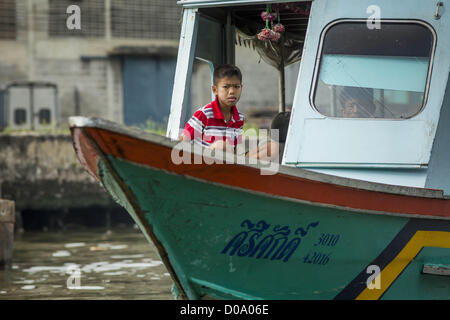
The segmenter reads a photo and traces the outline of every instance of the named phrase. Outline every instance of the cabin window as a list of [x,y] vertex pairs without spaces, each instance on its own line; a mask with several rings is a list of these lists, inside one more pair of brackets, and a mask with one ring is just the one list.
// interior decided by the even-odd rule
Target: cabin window
[[351,118],[381,118],[398,119],[409,118],[420,112],[426,100],[432,53],[434,49],[435,38],[432,29],[423,23],[415,22],[387,22],[381,21],[381,29],[369,29],[365,21],[337,22],[328,27],[322,35],[320,63],[316,72],[316,81],[313,91],[313,105],[317,111],[328,117]]
[[26,110],[22,108],[17,108],[14,112],[14,124],[19,126],[22,125],[26,123]]
[[38,115],[39,120],[39,124],[43,125],[47,125],[50,124],[51,118],[51,113],[50,109],[46,109],[48,108],[44,109],[40,109]]

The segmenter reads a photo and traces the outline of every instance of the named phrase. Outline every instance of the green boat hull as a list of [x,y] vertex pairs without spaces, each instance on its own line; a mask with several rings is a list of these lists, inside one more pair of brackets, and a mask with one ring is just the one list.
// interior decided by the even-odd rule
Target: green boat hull
[[323,175],[312,176],[303,170],[298,174],[282,167],[276,175],[263,177],[250,165],[175,165],[170,163],[172,142],[150,135],[144,139],[119,129],[89,123],[89,128],[72,128],[75,150],[80,160],[89,172],[100,181],[111,196],[129,212],[149,241],[153,242],[174,281],[176,291],[180,298],[197,299],[411,299],[450,299],[450,226],[448,200],[437,191],[395,187],[375,184],[365,185],[353,180],[341,180]]
[[[412,219],[398,217],[360,213],[309,204],[290,202],[211,184],[148,168],[110,157],[110,163],[131,189],[156,236],[164,245],[171,263],[189,299],[199,299],[206,296],[218,299],[333,299],[346,289],[356,275],[363,274],[362,280],[367,280],[374,274],[366,269]],[[421,272],[422,265],[427,262],[450,264],[449,248],[425,248],[414,260],[382,297],[386,299],[448,299],[450,295],[450,277],[424,276]],[[121,193],[105,167],[100,165],[104,186],[122,204],[130,209],[125,196]],[[299,228],[305,229],[305,236],[294,232]],[[137,216],[132,215],[137,223],[142,224]],[[363,288],[367,287],[367,281],[363,281]]]

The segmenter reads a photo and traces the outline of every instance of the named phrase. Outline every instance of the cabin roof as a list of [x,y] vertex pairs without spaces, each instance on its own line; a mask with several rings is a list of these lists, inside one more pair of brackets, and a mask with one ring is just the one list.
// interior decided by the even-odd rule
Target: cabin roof
[[[240,21],[250,25],[257,29],[260,29],[264,28],[264,23],[261,18],[261,12],[265,10],[265,4],[253,4],[258,1],[246,1],[248,2],[252,2],[252,5],[247,5],[232,9],[233,15],[236,18]],[[281,23],[285,26],[287,31],[295,35],[304,37],[307,28],[309,16],[293,12],[283,11],[281,14]],[[200,8],[199,12],[208,16],[218,21],[226,22],[227,12],[226,8],[220,7],[210,7],[205,9]],[[310,0],[303,2],[312,2]]]
[[264,4],[277,3],[298,2],[307,1],[305,0],[285,0],[281,1],[271,0],[181,0],[176,3],[179,5],[181,5],[186,8],[197,8],[206,7],[227,6],[250,5]]

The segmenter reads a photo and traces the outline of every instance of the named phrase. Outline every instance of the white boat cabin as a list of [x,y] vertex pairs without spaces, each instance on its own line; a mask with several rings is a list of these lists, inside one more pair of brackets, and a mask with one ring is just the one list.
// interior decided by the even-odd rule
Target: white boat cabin
[[303,168],[329,174],[388,184],[443,189],[445,194],[450,194],[450,86],[448,82],[450,67],[450,2],[411,0],[324,0],[302,1],[253,1],[186,0],[177,2],[184,7],[184,12],[170,117],[167,135],[175,140],[186,119],[187,95],[194,58],[208,62],[213,70],[215,63],[234,63],[234,51],[236,32],[241,31],[244,22],[253,27],[267,4],[305,4],[308,8],[308,16],[291,14],[289,19],[282,20],[287,32],[286,39],[293,33],[301,58],[301,62],[282,161],[283,165]]

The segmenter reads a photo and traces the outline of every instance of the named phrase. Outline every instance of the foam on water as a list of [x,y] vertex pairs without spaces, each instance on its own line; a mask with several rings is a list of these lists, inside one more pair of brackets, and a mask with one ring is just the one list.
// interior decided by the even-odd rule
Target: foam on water
[[65,244],[65,247],[68,248],[72,248],[81,247],[85,246],[85,243],[83,242],[79,242],[75,243],[69,243]]
[[55,252],[51,255],[54,257],[66,257],[71,255],[72,254],[68,251],[64,250],[60,250]]
[[110,299],[172,299],[171,288],[172,282],[166,269],[155,250],[140,231],[131,229],[108,233],[95,231],[44,232],[26,233],[15,239],[13,264],[11,270],[0,270],[0,289],[1,299]]

